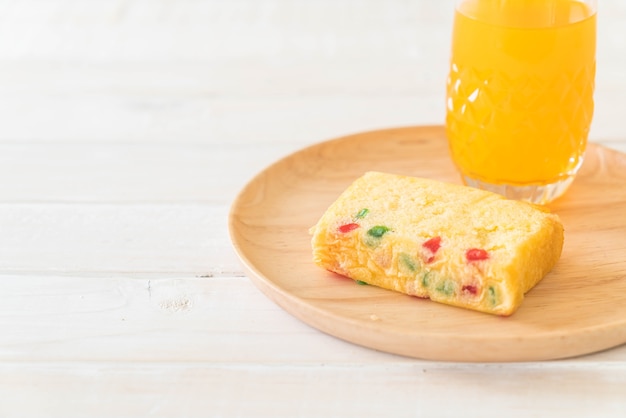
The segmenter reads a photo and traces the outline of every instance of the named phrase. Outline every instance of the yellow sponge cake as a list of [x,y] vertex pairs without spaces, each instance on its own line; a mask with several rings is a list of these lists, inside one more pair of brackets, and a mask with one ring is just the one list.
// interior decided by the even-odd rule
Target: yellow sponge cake
[[374,172],[369,172],[353,182],[327,210],[311,230],[314,262],[323,268],[368,284],[443,303],[499,315],[510,315],[521,305],[524,295],[549,272],[559,259],[563,243],[563,226],[557,216],[538,206],[506,199],[497,194],[468,187],[419,178]]

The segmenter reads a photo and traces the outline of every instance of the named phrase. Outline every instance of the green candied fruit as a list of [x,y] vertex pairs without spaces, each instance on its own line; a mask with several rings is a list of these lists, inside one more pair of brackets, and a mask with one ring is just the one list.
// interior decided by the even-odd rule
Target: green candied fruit
[[415,272],[417,268],[415,262],[411,256],[405,253],[401,253],[399,256],[399,259],[402,265],[412,272]]
[[430,282],[432,274],[430,271],[426,271],[423,275],[421,279],[421,283],[424,288],[428,287],[430,284]]
[[367,231],[368,235],[374,238],[380,238],[386,233],[390,231],[390,228],[389,228],[385,226],[378,225],[371,228]]
[[446,296],[450,296],[454,294],[455,292],[455,287],[456,287],[454,282],[450,280],[443,280],[436,288],[436,290],[446,295]]
[[368,283],[364,281],[359,280],[355,280],[355,282],[359,285],[368,285]]
[[379,226],[375,226],[369,229],[366,234],[364,238],[364,243],[368,246],[372,248],[376,247],[381,244],[381,239],[385,233],[389,232],[391,229],[385,226]]
[[369,213],[369,209],[365,208],[363,208],[355,215],[355,219],[362,219]]
[[495,306],[497,303],[496,291],[494,287],[495,286],[489,286],[488,290],[489,300],[492,306]]

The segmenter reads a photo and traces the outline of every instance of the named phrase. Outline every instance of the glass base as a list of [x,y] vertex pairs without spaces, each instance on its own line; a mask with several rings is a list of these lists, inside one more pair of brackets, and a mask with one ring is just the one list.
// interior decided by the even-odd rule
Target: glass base
[[520,200],[542,205],[551,202],[565,193],[573,181],[575,176],[573,175],[554,183],[543,185],[525,185],[527,186],[504,184],[493,184],[477,179],[462,174],[462,178],[465,184],[472,187],[497,193],[502,195],[510,199]]

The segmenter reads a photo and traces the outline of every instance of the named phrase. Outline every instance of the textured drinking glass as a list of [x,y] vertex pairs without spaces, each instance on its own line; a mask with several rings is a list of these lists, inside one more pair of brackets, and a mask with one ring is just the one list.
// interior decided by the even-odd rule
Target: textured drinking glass
[[458,2],[455,12],[450,70],[447,83],[446,128],[452,158],[467,185],[497,192],[511,198],[542,204],[550,202],[564,193],[573,180],[581,164],[593,115],[593,97],[595,72],[596,20],[596,2],[579,0],[463,0]]

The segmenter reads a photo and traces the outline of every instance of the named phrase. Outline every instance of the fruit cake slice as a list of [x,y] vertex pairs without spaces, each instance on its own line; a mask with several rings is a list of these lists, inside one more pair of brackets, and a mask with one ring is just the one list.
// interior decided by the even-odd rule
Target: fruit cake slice
[[506,199],[497,194],[468,187],[431,180],[369,171],[351,184],[328,209],[311,231],[314,262],[321,267],[361,282],[455,306],[501,315],[510,315],[519,307],[525,294],[549,272],[559,259],[563,243],[563,226],[557,216],[538,206]]

